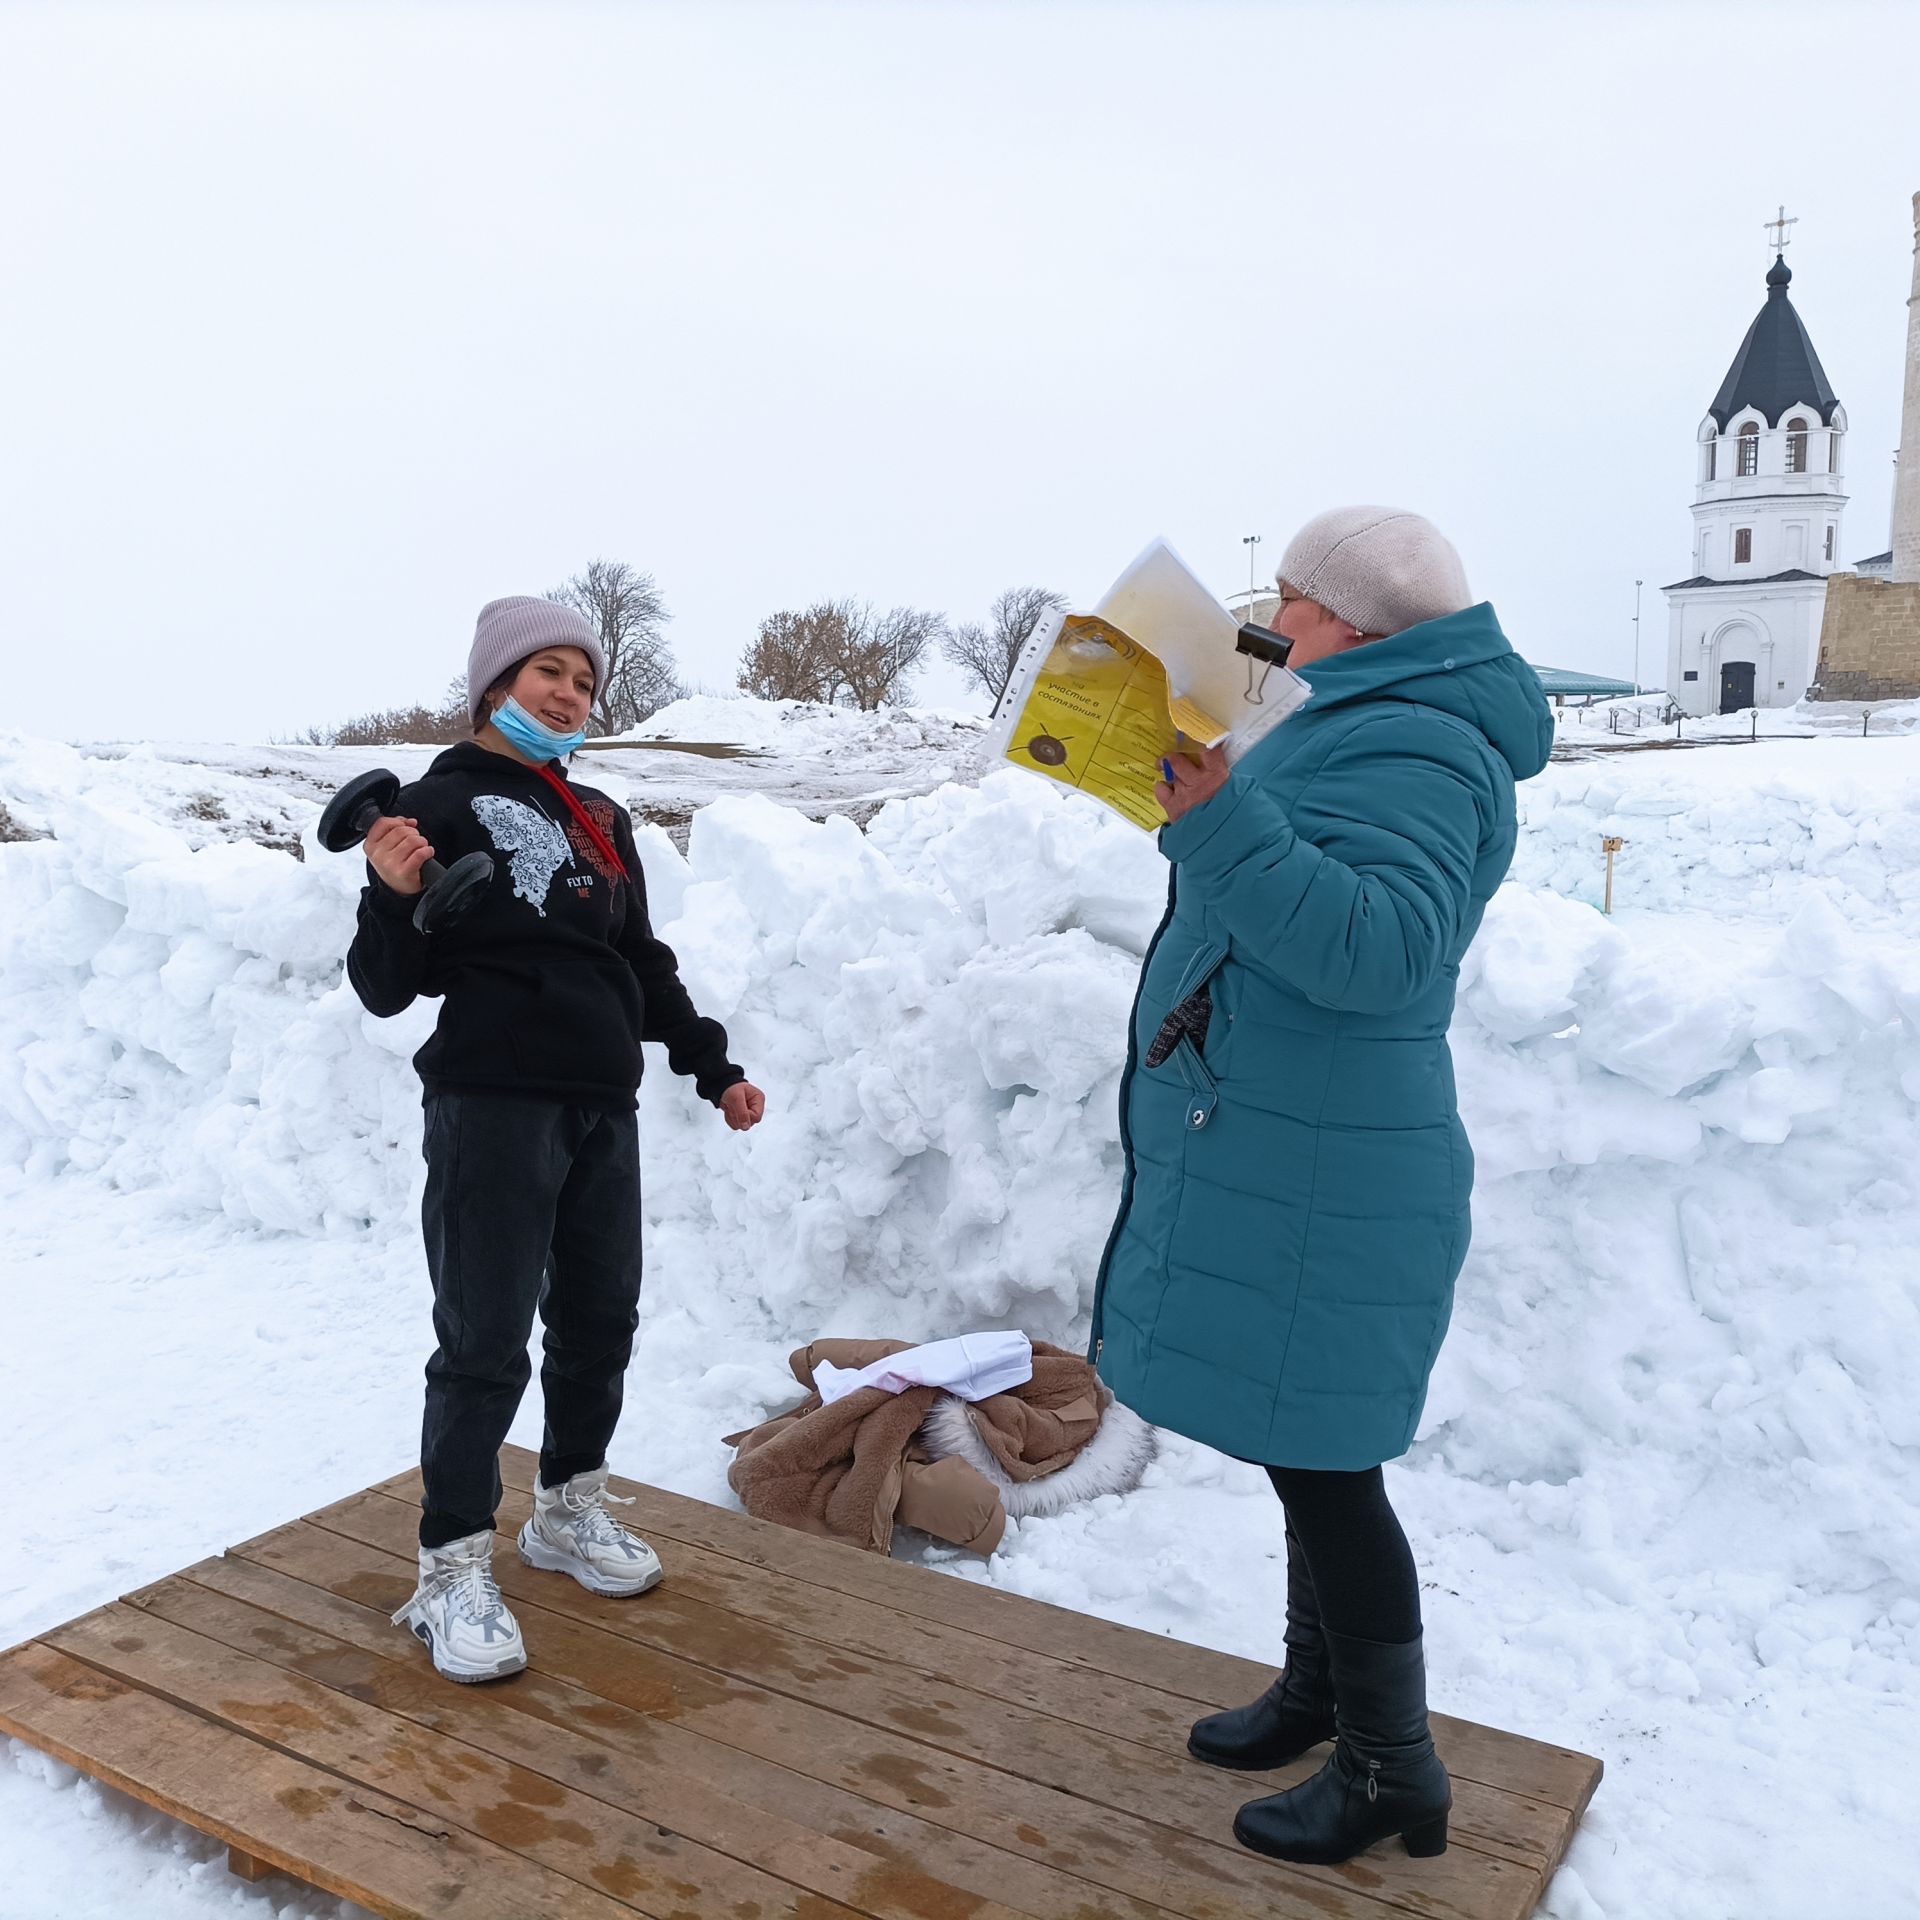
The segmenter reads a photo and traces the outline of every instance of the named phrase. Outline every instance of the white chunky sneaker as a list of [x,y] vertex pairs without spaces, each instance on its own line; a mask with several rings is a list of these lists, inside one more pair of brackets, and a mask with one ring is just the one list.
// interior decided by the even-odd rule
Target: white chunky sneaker
[[632,1500],[606,1492],[608,1469],[604,1466],[549,1489],[536,1477],[535,1511],[518,1536],[519,1557],[531,1567],[568,1573],[589,1590],[606,1595],[625,1596],[643,1593],[662,1581],[664,1571],[654,1549],[608,1514],[607,1504],[633,1504]]
[[437,1671],[451,1680],[469,1684],[502,1677],[523,1669],[528,1662],[520,1629],[495,1584],[492,1569],[493,1535],[479,1532],[436,1548],[419,1549],[419,1586],[410,1601],[391,1617],[394,1625],[406,1625],[428,1648]]

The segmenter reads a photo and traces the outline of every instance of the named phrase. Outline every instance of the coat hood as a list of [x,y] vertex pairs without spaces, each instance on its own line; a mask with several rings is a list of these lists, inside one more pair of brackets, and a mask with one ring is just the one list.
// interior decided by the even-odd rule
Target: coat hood
[[1532,778],[1547,765],[1553,738],[1552,712],[1533,668],[1512,649],[1489,602],[1484,602],[1313,663],[1298,672],[1312,688],[1311,712],[1371,700],[1393,700],[1424,705],[1451,714],[1475,727],[1507,762],[1517,781]]

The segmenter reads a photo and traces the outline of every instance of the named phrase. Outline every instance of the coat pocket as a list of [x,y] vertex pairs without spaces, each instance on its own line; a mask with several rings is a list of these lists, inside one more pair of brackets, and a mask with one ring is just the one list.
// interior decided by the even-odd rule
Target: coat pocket
[[1167,1011],[1151,1032],[1140,1033],[1141,1064],[1150,1071],[1164,1068],[1181,1042],[1189,1040],[1196,1050],[1204,1050],[1214,1018],[1213,985],[1228,952],[1225,943],[1212,943],[1195,949],[1176,979]]
[[1183,1123],[1190,1132],[1205,1129],[1218,1105],[1218,1086],[1207,1057],[1220,1042],[1225,1024],[1216,995],[1229,948],[1221,939],[1197,947],[1178,977],[1173,1004],[1148,1042],[1142,1054],[1142,1069],[1157,1076],[1176,1076],[1186,1089]]

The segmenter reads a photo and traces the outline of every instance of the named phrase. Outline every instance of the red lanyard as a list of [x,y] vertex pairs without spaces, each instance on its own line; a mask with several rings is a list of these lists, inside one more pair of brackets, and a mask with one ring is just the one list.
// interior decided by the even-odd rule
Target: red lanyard
[[613,845],[588,814],[565,780],[555,773],[550,764],[542,763],[535,769],[559,794],[574,817],[597,849],[619,874],[622,879],[630,879],[627,869]]

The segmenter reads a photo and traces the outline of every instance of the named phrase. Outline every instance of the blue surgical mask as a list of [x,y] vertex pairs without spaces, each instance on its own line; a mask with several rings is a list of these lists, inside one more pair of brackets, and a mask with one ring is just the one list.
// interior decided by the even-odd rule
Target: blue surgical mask
[[572,754],[580,748],[588,736],[583,730],[567,734],[558,733],[533,717],[510,695],[492,715],[492,723],[513,746],[534,761],[543,763]]

